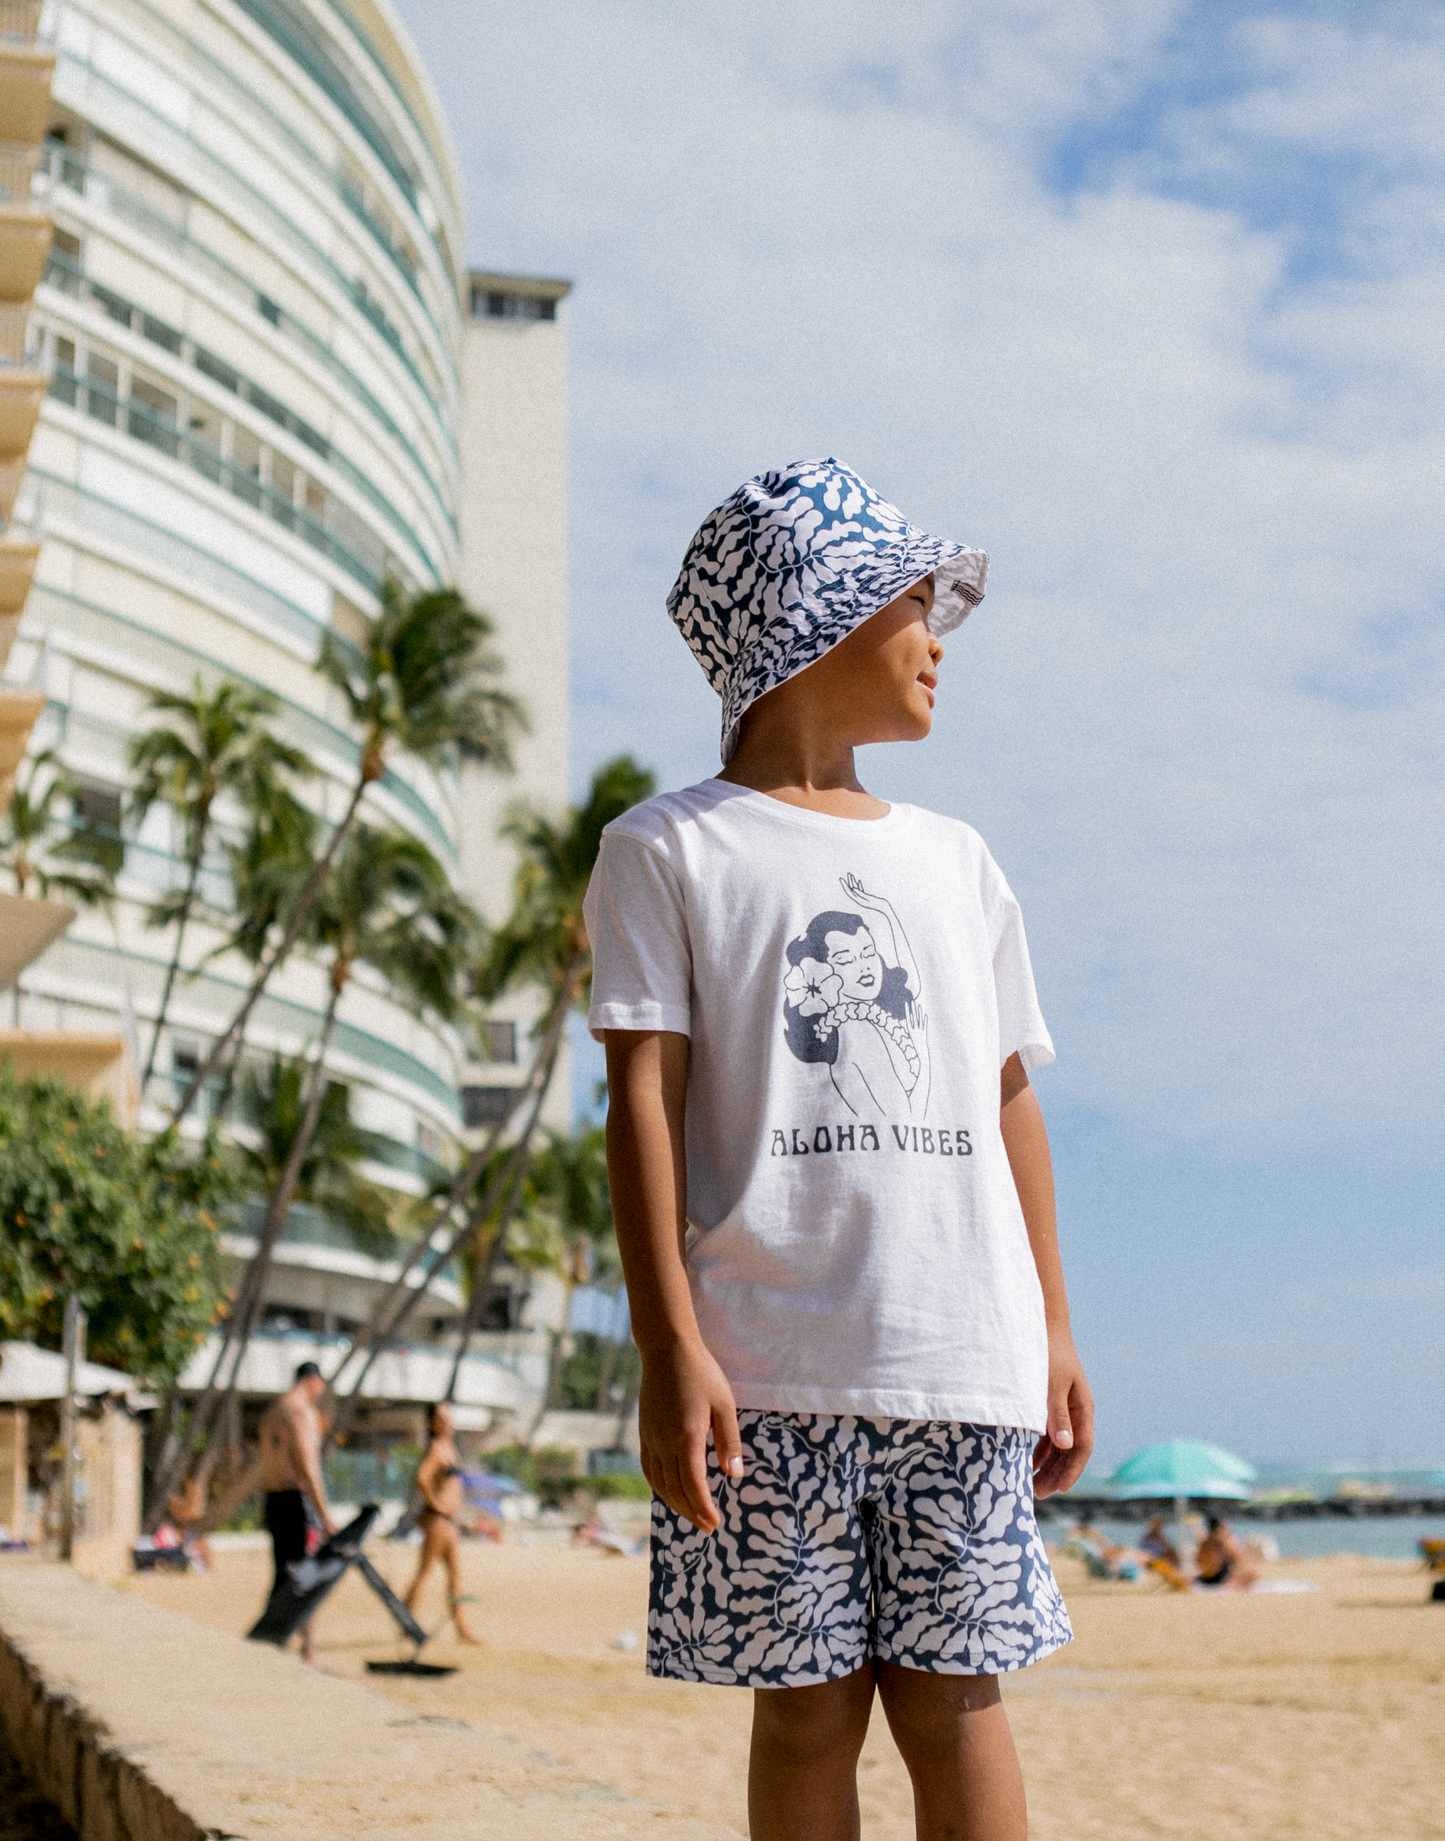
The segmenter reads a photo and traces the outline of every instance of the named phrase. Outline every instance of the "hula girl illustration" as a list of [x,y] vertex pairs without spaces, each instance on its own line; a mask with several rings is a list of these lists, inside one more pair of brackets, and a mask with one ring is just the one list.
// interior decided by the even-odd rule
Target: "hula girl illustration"
[[848,874],[839,879],[848,898],[872,918],[848,911],[826,911],[813,917],[805,933],[785,948],[789,967],[784,980],[784,1021],[788,1046],[802,1062],[828,1064],[833,1086],[852,1114],[887,1121],[925,1118],[931,1079],[926,1017],[920,1005],[920,981],[915,960],[893,907],[885,898],[866,891],[858,877]]

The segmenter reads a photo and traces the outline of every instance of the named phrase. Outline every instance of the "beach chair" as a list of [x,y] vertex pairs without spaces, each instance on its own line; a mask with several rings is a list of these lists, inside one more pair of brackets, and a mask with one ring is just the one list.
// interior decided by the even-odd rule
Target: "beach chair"
[[1174,1591],[1188,1593],[1191,1588],[1190,1581],[1172,1562],[1163,1558],[1146,1559],[1146,1568],[1167,1584]]
[[380,1512],[379,1504],[367,1504],[349,1524],[323,1543],[314,1554],[288,1565],[284,1578],[278,1579],[261,1617],[247,1634],[248,1639],[282,1646],[319,1608],[352,1565],[382,1602],[405,1638],[414,1645],[411,1657],[399,1661],[366,1663],[368,1672],[432,1677],[449,1676],[456,1668],[422,1662],[418,1658],[429,1637],[361,1549]]

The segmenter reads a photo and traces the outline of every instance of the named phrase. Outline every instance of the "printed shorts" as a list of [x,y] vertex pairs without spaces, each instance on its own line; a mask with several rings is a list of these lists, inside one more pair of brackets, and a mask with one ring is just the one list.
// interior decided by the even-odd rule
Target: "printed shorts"
[[1069,1642],[1073,1633],[1035,1523],[1031,1481],[1033,1435],[1023,1430],[946,1422],[870,1419],[741,1409],[739,1416],[746,1474],[739,1483],[722,1477],[709,1446],[709,1477],[722,1521],[715,1535],[704,1534],[653,1498],[647,1669],[653,1676],[764,1689],[809,1685],[844,1677],[874,1658],[933,1674],[999,1674],[1036,1662]]

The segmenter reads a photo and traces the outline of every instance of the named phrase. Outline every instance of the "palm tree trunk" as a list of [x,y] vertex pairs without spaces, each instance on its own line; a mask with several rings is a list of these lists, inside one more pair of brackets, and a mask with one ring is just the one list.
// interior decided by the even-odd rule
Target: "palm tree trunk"
[[246,1313],[239,1326],[223,1408],[229,1412],[237,1387],[239,1369],[261,1310],[275,1246],[287,1218],[307,1152],[315,1132],[326,1084],[325,1060],[334,1031],[340,999],[346,979],[333,980],[332,992],[308,1086],[305,1110],[271,1201],[243,1288],[247,1298]]
[[609,1337],[604,1342],[599,1364],[599,1373],[595,1409],[599,1413],[605,1411],[610,1394],[612,1375],[615,1367],[618,1343],[614,1337]]
[[205,840],[203,831],[192,852],[188,870],[188,878],[182,905],[177,921],[177,931],[173,952],[169,963],[140,1089],[143,1098],[152,1076],[174,986],[182,959],[184,935],[189,921],[201,872]]
[[642,1368],[640,1361],[636,1364],[617,1417],[612,1449],[620,1452],[623,1448],[623,1441],[629,1420],[638,1403],[642,1378]]
[[[503,1173],[504,1179],[510,1175],[510,1184],[482,1266],[479,1271],[474,1271],[471,1294],[451,1372],[445,1398],[448,1403],[454,1402],[462,1365],[486,1305],[494,1272],[505,1246],[508,1229],[520,1198],[527,1171],[531,1125],[530,1120],[528,1128],[513,1150]],[[479,1208],[476,1223],[478,1231],[486,1215]]]
[[[194,1451],[207,1440],[222,1404],[228,1403],[236,1389],[240,1365],[259,1314],[276,1240],[287,1216],[304,1158],[316,1125],[325,1086],[325,1059],[334,1030],[342,987],[334,983],[309,1083],[304,1114],[267,1210],[255,1252],[242,1279],[208,1380],[171,1462],[156,1476],[154,1499],[162,1503],[173,1492]],[[231,1360],[230,1376],[223,1390],[218,1379],[229,1356]]]
[[312,870],[280,942],[270,955],[263,957],[247,995],[222,1037],[218,1038],[172,1114],[170,1125],[181,1124],[232,1042],[244,1031],[251,1013],[272,976],[294,946],[337,851],[355,819],[362,796],[374,777],[363,770],[357,781],[344,814]]
[[[488,1198],[510,1180],[518,1163],[524,1170],[526,1151],[546,1099],[559,1054],[562,1036],[586,957],[578,955],[569,965],[559,985],[556,1002],[533,1069],[534,1095],[529,1116],[517,1146],[497,1180],[488,1186]],[[338,1407],[328,1437],[328,1446],[346,1430],[356,1409],[361,1388],[382,1351],[390,1343],[424,1292],[426,1281],[408,1292],[382,1331],[379,1310],[373,1313],[373,1327],[368,1336],[369,1349],[361,1372]],[[443,1252],[435,1257],[427,1278],[458,1254],[480,1229],[490,1210],[489,1201],[464,1221]],[[487,1278],[497,1258],[514,1203],[504,1213],[488,1257]],[[453,1385],[471,1336],[468,1328],[454,1368]],[[387,1296],[393,1296],[404,1287],[404,1273],[395,1280]],[[361,1344],[360,1337],[336,1372],[338,1376]],[[473,1158],[479,1170],[490,1150]],[[423,1248],[429,1236],[423,1236],[419,1243]]]
[[[370,1350],[379,1333],[384,1347],[392,1332],[388,1320],[402,1294],[408,1290],[407,1278],[430,1250],[435,1256],[422,1282],[422,1289],[438,1269],[443,1268],[490,1210],[491,1202],[485,1198],[482,1208],[470,1210],[452,1239],[440,1252],[431,1246],[432,1237],[477,1183],[517,1105],[530,1097],[541,1069],[540,1055],[523,1086],[519,1088],[505,1118],[496,1123],[482,1146],[474,1152],[445,1198],[438,1203],[427,1226],[418,1233],[401,1267],[373,1309],[370,1318],[327,1381],[333,1393],[354,1356]],[[489,1198],[495,1185],[489,1185]]]
[[525,1448],[530,1449],[547,1414],[554,1405],[560,1382],[568,1333],[571,1302],[576,1280],[570,1279],[565,1283],[562,1327],[553,1332],[546,1383],[542,1398],[524,1442]]

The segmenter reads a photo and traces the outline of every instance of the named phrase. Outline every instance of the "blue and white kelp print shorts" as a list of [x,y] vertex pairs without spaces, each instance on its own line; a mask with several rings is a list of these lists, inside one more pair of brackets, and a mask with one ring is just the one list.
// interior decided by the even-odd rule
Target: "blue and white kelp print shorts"
[[843,1678],[875,1658],[933,1674],[999,1674],[1039,1661],[1072,1639],[1071,1626],[1035,1523],[1031,1483],[1032,1433],[1017,1429],[933,1421],[870,1419],[743,1409],[738,1413],[746,1474],[739,1483],[722,1477],[709,1446],[709,1476],[722,1523],[715,1535],[703,1534],[654,1497],[647,1669],[652,1676],[757,1688],[805,1686]]

